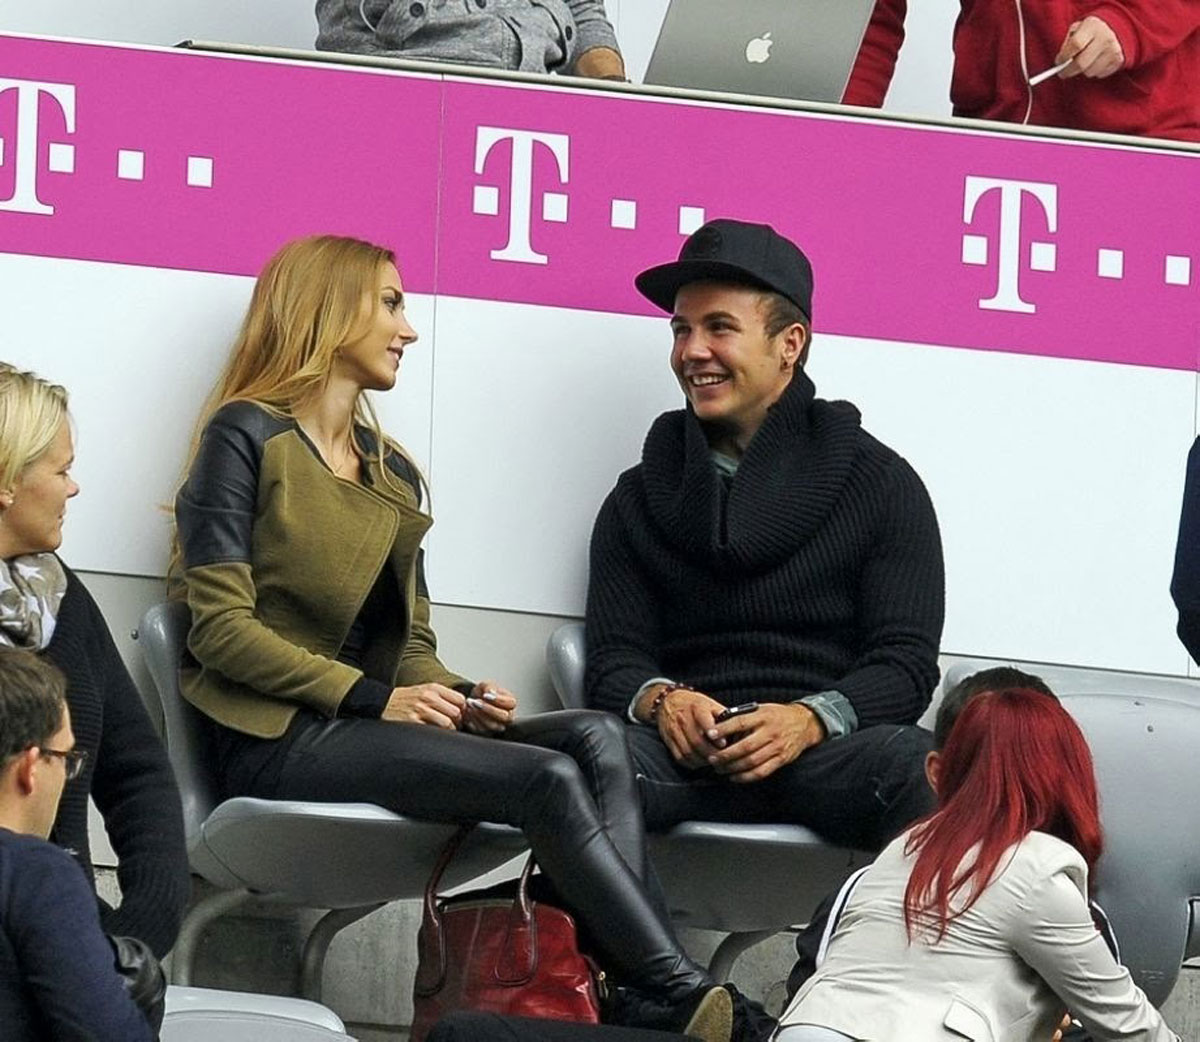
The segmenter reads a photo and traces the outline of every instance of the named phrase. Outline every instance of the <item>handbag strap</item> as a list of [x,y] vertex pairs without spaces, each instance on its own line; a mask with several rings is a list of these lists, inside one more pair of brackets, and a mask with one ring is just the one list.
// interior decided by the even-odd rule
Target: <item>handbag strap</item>
[[[418,935],[418,966],[414,989],[416,995],[423,997],[435,994],[444,984],[447,966],[447,956],[442,915],[439,905],[438,890],[443,874],[475,825],[469,823],[457,830],[445,844],[427,882],[424,895],[422,921]],[[505,983],[522,983],[531,978],[536,967],[536,931],[528,892],[530,879],[535,863],[531,853],[518,879],[518,884],[509,918],[507,947],[515,944],[515,937],[523,933],[526,937],[527,965],[513,976],[505,979]]]

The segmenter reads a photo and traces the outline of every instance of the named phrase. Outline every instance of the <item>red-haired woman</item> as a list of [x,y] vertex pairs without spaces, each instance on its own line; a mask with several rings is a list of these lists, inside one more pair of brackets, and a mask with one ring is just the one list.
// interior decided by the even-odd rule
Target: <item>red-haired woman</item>
[[1098,1041],[1177,1042],[1177,1037],[1111,954],[1092,922],[1088,905],[1088,877],[1103,849],[1090,751],[1076,723],[1054,698],[1029,689],[1007,689],[976,695],[965,705],[941,753],[930,753],[926,772],[938,795],[938,809],[891,843],[854,886],[818,972],[799,991],[782,1018],[778,1042],[856,1039],[987,1040],[991,1042],[1049,1042],[1067,1007]]

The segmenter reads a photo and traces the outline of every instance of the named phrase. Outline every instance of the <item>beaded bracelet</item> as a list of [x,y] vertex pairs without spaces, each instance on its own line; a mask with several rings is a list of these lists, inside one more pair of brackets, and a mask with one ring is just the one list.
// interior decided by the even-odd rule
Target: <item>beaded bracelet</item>
[[653,725],[657,723],[657,719],[660,708],[668,695],[676,691],[690,689],[687,684],[673,682],[663,686],[653,700],[648,711],[648,723]]

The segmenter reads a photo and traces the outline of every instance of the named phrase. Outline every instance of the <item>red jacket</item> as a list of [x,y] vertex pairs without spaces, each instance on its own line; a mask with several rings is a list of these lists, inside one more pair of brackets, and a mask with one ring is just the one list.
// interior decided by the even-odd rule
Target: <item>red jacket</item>
[[[1200,0],[962,0],[954,35],[955,60],[950,95],[955,115],[1023,123],[1032,91],[1031,124],[1200,141]],[[1125,67],[1110,77],[1097,80],[1079,76],[1064,80],[1055,77],[1029,89],[1022,68],[1018,3],[1025,21],[1025,66],[1031,76],[1051,67],[1072,23],[1092,14],[1104,20],[1118,37],[1125,56]],[[903,36],[907,0],[878,0],[844,98],[847,104],[880,106],[888,89]]]

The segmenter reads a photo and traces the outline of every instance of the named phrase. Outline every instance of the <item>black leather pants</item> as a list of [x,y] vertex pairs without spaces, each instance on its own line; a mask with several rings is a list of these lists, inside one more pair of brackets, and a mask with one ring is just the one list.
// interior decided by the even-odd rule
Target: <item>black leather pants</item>
[[487,821],[513,825],[523,831],[543,871],[600,948],[608,964],[627,981],[676,1002],[713,982],[682,950],[659,901],[650,895],[654,885],[646,849],[639,793],[626,742],[625,724],[610,714],[580,709],[538,715],[517,721],[502,740],[429,727],[361,719],[326,720],[304,710],[280,740],[255,739],[223,729],[217,743],[229,793],[274,798],[370,802],[412,817],[447,822]]

